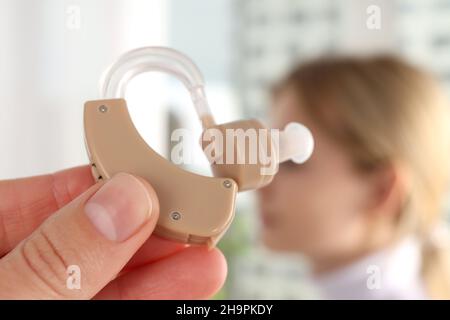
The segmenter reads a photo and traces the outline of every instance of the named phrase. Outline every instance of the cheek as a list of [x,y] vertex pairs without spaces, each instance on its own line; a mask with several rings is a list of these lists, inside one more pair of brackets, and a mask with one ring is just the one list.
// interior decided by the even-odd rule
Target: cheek
[[269,225],[263,225],[263,237],[266,243],[271,247],[275,249],[308,251],[306,249],[309,244],[316,241],[316,237],[323,233],[320,229],[323,227],[322,220],[326,218],[327,209],[325,204],[320,197],[320,185],[306,177],[300,177],[294,173],[286,172],[280,172],[274,180],[272,184],[264,194],[266,196],[262,202],[262,210],[269,211],[270,221]]
[[338,250],[338,244],[345,242],[345,238],[351,235],[353,227],[359,215],[357,208],[357,199],[360,195],[360,186],[347,176],[340,176],[336,175],[332,177],[328,174],[316,170],[311,172],[298,170],[298,172],[292,171],[280,172],[273,182],[266,204],[276,214],[274,227],[264,228],[263,233],[269,245],[276,249],[293,250],[301,251],[307,254],[313,254],[319,251],[332,250]]
[[[286,226],[296,230],[299,238],[304,241],[316,241],[316,237],[320,237],[326,232],[332,210],[331,208],[337,209],[338,205],[335,201],[334,195],[340,190],[328,182],[324,181],[319,177],[310,177],[306,174],[296,179],[296,183],[286,187],[283,203],[289,203],[290,210],[284,213],[286,216]],[[290,179],[295,178],[294,174]]]
[[315,231],[326,237],[326,233],[331,232],[338,232],[343,229],[346,224],[360,215],[361,211],[364,194],[364,186],[360,181],[349,174],[344,172],[323,170],[323,171],[318,170],[310,175],[304,174],[299,180],[300,189],[298,194],[292,195],[297,200],[299,216],[313,224]]

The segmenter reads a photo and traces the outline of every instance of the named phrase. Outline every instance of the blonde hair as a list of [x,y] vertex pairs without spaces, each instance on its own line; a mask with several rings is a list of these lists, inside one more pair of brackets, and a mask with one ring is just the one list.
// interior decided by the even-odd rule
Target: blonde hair
[[311,119],[350,153],[357,167],[363,170],[369,170],[385,165],[400,163],[408,170],[411,180],[411,186],[408,199],[400,213],[397,228],[399,236],[413,232],[422,239],[423,277],[428,291],[433,298],[450,298],[450,266],[447,252],[430,241],[434,228],[442,223],[442,205],[446,194],[450,172],[450,119],[447,98],[432,76],[392,56],[376,56],[364,58],[338,58],[314,61],[300,66],[292,72],[281,83],[277,89],[291,88],[298,92],[302,103],[302,107]]

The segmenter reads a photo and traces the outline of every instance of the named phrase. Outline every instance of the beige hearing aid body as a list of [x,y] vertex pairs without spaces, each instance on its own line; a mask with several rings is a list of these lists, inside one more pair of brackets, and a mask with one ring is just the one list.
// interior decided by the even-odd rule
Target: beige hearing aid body
[[[160,205],[160,214],[155,233],[163,237],[191,244],[205,244],[211,247],[215,246],[230,225],[234,216],[236,195],[238,191],[258,188],[270,183],[276,171],[271,174],[262,175],[260,169],[264,166],[260,163],[247,164],[212,164],[213,177],[203,176],[183,170],[158,154],[144,141],[133,124],[125,100],[118,98],[86,101],[84,113],[85,141],[92,167],[92,174],[96,180],[107,179],[120,172],[127,172],[147,179],[156,191]],[[214,129],[223,132],[227,129],[264,129],[263,125],[257,120],[238,121],[227,124],[216,125],[209,111],[201,84],[201,79],[195,66],[186,57],[175,51],[166,48],[150,47],[135,50],[123,56],[119,60],[108,72],[119,73],[121,79],[129,70],[138,67],[138,72],[134,71],[133,75],[150,70],[163,70],[173,74],[186,84],[190,92],[205,130]],[[285,157],[268,135],[262,142],[275,157],[277,164],[280,156]],[[107,77],[106,84],[121,92],[119,96],[124,96],[123,82]],[[234,151],[236,155],[248,156],[248,146],[234,145]],[[182,61],[181,67],[174,63]]]

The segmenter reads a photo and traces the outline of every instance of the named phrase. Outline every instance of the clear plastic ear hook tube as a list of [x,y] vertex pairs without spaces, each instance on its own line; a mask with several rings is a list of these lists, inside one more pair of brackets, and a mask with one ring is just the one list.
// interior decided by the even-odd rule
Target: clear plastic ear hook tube
[[196,111],[204,128],[207,128],[215,124],[214,119],[211,113],[204,89],[204,82],[203,77],[200,71],[193,61],[183,54],[175,50],[164,47],[143,47],[128,52],[124,54],[113,64],[107,69],[102,79],[100,93],[102,99],[107,99],[124,98],[126,87],[130,80],[142,73],[153,71],[158,71],[167,73],[172,75],[183,83],[190,93]]
[[[175,50],[164,47],[143,47],[125,53],[113,64],[108,68],[104,74],[101,84],[101,90],[100,94],[102,99],[109,99],[124,98],[126,87],[130,80],[142,73],[156,71],[167,73],[172,75],[183,83],[190,93],[196,111],[204,129],[215,126],[215,122],[210,110],[204,89],[204,81],[201,72],[192,60],[185,55]],[[280,142],[274,141],[279,151],[279,162],[283,162],[288,160],[292,160],[297,163],[302,163],[308,159],[312,153],[314,146],[314,142],[311,132],[304,126],[300,124],[291,123],[280,134]]]

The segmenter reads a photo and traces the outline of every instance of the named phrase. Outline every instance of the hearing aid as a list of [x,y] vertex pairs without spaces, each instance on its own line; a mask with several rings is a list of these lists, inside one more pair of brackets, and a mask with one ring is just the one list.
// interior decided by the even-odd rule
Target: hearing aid
[[[260,133],[267,129],[259,120],[244,120],[223,124],[216,124],[209,107],[205,93],[203,77],[195,64],[185,55],[172,49],[163,47],[145,47],[127,52],[108,68],[103,77],[101,88],[101,100],[85,102],[84,115],[85,143],[90,161],[93,176],[97,181],[106,180],[120,172],[125,172],[139,176],[147,180],[154,188],[159,199],[160,213],[155,232],[159,236],[181,242],[214,247],[229,227],[234,217],[236,194],[240,191],[255,189],[265,186],[271,182],[278,168],[278,163],[289,160],[302,164],[310,157],[314,145],[312,135],[306,127],[298,123],[290,123],[274,140],[274,135]],[[161,156],[148,145],[138,132],[131,119],[124,97],[127,83],[139,73],[156,71],[168,73],[182,82],[189,92],[194,106],[203,128],[202,138],[213,132],[225,133],[228,129],[246,133],[249,129],[255,131],[260,145],[265,147],[274,158],[276,165],[273,171],[263,172],[267,165],[260,162],[252,163],[220,163],[209,154],[213,176],[205,176],[187,171]],[[249,156],[249,148],[244,144],[235,144],[232,150],[238,158]],[[212,145],[204,142],[208,139],[201,139],[201,146],[205,150]],[[223,157],[231,151],[224,148]]]

